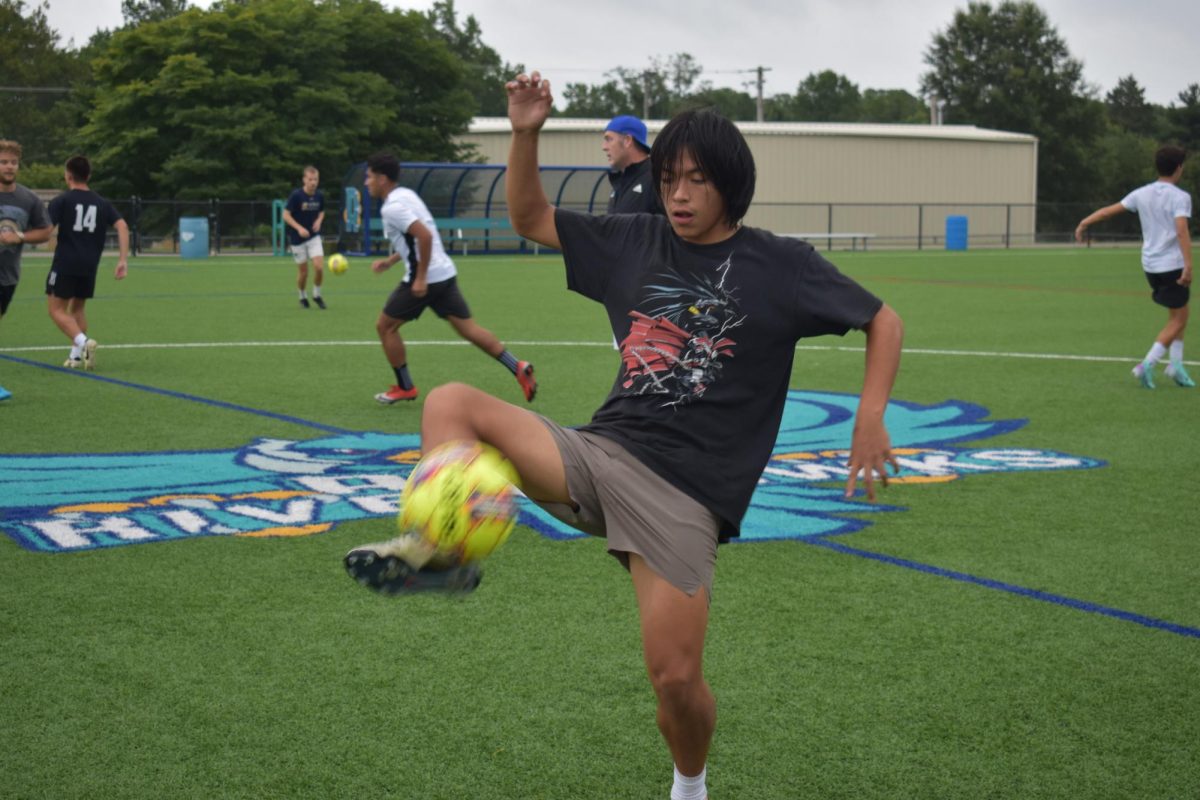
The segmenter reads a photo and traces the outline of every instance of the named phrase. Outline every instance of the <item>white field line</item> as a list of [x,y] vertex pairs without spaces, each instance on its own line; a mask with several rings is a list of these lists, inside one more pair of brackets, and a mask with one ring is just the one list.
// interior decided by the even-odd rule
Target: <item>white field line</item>
[[[355,340],[337,341],[321,340],[317,341],[265,341],[103,344],[104,350],[223,348],[260,347],[264,348],[285,347],[363,346],[379,347],[379,340]],[[1123,363],[1133,363],[1139,359],[1135,356],[1114,356],[967,350],[924,348],[904,348],[904,354],[961,357]],[[515,346],[548,347],[587,347],[612,348],[612,341],[556,341],[508,340],[507,344]],[[17,347],[0,347],[0,352],[13,354],[55,351],[67,349],[67,344]],[[812,345],[797,345],[797,350],[862,353],[864,347]],[[470,343],[463,340],[406,340],[406,345],[425,346],[466,346]],[[1196,361],[1184,361],[1189,365],[1200,364]]]

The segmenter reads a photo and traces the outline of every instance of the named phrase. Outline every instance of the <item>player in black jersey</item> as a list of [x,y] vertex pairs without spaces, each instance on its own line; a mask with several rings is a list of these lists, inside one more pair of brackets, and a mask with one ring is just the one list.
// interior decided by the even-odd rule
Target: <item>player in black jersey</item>
[[86,301],[94,296],[96,278],[109,227],[116,228],[120,255],[113,275],[118,281],[126,277],[129,246],[129,231],[127,223],[111,203],[90,189],[91,164],[85,156],[75,155],[66,162],[64,177],[69,189],[49,202],[48,212],[51,223],[57,226],[57,244],[46,282],[49,316],[72,343],[70,354],[63,366],[95,370],[97,341],[87,335]]

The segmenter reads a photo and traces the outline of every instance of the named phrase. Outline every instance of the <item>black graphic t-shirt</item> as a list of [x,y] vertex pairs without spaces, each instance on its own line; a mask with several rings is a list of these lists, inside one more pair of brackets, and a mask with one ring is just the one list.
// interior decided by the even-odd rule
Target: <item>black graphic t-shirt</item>
[[91,190],[71,189],[51,199],[48,210],[51,223],[58,226],[57,239],[51,268],[58,274],[88,276],[96,273],[103,251],[108,231],[122,216],[110,202]]
[[725,242],[712,245],[692,245],[675,235],[666,217],[646,215],[591,216],[558,208],[555,220],[566,264],[568,288],[605,305],[623,360],[609,397],[584,429],[617,441],[658,474],[722,518],[721,540],[735,535],[778,434],[798,339],[829,334],[843,335],[872,321],[883,302],[841,273],[808,244],[745,226]]

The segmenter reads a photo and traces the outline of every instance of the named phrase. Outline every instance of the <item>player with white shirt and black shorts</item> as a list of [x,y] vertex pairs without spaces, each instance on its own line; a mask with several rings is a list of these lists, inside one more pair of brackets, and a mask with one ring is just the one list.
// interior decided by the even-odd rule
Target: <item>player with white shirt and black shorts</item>
[[73,344],[64,367],[95,370],[97,341],[89,336],[85,305],[94,295],[97,274],[109,228],[114,227],[118,233],[119,255],[113,276],[119,281],[126,276],[129,245],[129,227],[113,204],[88,188],[91,172],[90,161],[80,154],[66,161],[64,178],[69,189],[51,200],[48,207],[49,220],[58,227],[56,248],[45,286],[49,317]]
[[1192,253],[1188,225],[1192,212],[1192,198],[1178,186],[1186,156],[1184,149],[1165,145],[1156,152],[1155,159],[1159,180],[1132,191],[1118,203],[1097,210],[1080,222],[1076,230],[1076,239],[1082,242],[1086,229],[1092,224],[1128,211],[1138,215],[1143,237],[1142,266],[1151,289],[1152,301],[1168,310],[1168,319],[1143,360],[1132,369],[1133,376],[1146,388],[1154,389],[1153,368],[1165,355],[1169,358],[1165,374],[1181,387],[1190,388],[1196,386],[1183,364],[1184,336],[1189,315],[1190,285],[1192,281]]
[[459,335],[499,361],[514,374],[527,401],[533,401],[537,388],[532,364],[518,359],[508,351],[496,336],[473,320],[467,303],[458,287],[456,266],[445,251],[432,216],[421,198],[410,189],[399,186],[400,162],[392,154],[380,153],[369,158],[364,183],[371,197],[383,201],[380,212],[385,235],[391,243],[392,255],[372,262],[372,270],[378,275],[400,261],[405,263],[404,279],[389,297],[376,323],[376,330],[395,377],[395,384],[374,397],[379,403],[389,405],[399,401],[417,399],[419,392],[408,372],[406,347],[399,331],[400,326],[419,318],[426,307],[451,324]]

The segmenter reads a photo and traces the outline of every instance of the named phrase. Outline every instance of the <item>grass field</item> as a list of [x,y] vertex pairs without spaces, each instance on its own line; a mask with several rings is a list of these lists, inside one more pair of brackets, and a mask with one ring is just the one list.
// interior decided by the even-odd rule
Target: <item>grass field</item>
[[[485,564],[484,584],[469,597],[377,597],[347,579],[340,558],[351,546],[391,536],[391,517],[379,510],[330,526],[298,524],[303,498],[259,492],[268,532],[312,535],[197,535],[50,554],[17,545],[25,491],[58,511],[60,542],[78,516],[111,517],[107,533],[85,541],[115,545],[132,531],[116,522],[221,474],[201,457],[269,439],[297,442],[374,433],[413,446],[421,403],[381,408],[371,397],[391,382],[372,325],[395,276],[372,276],[364,259],[326,282],[327,311],[298,309],[290,259],[230,258],[199,260],[136,258],[126,281],[112,282],[108,259],[89,313],[91,334],[102,343],[95,375],[61,369],[68,345],[46,316],[41,288],[49,261],[27,257],[23,282],[0,329],[0,383],[15,394],[0,410],[0,555],[0,798],[545,798],[666,798],[672,765],[656,729],[628,578],[596,539],[554,540],[525,526]],[[720,550],[705,666],[720,713],[708,771],[712,799],[835,798],[1200,798],[1200,554],[1195,493],[1200,394],[1160,378],[1157,391],[1142,390],[1128,373],[1162,324],[1131,250],[835,253],[835,263],[897,308],[907,324],[906,353],[893,399],[921,411],[953,400],[987,409],[987,421],[1025,420],[943,448],[1042,451],[1090,460],[1091,468],[1008,470],[894,484],[882,496],[887,513],[784,514],[761,538],[800,536],[813,518],[862,528],[854,532],[732,544]],[[600,309],[565,291],[559,257],[459,258],[461,280],[476,317],[539,370],[538,410],[566,424],[584,423],[609,389],[617,362]],[[519,403],[513,377],[429,316],[406,328],[412,374],[422,389],[459,379]],[[792,388],[844,397],[860,387],[862,335],[802,343]],[[138,508],[107,490],[144,475],[116,454],[135,454],[171,480],[143,487]],[[171,518],[202,533],[203,497]],[[1193,330],[1190,365],[1200,354]]]

